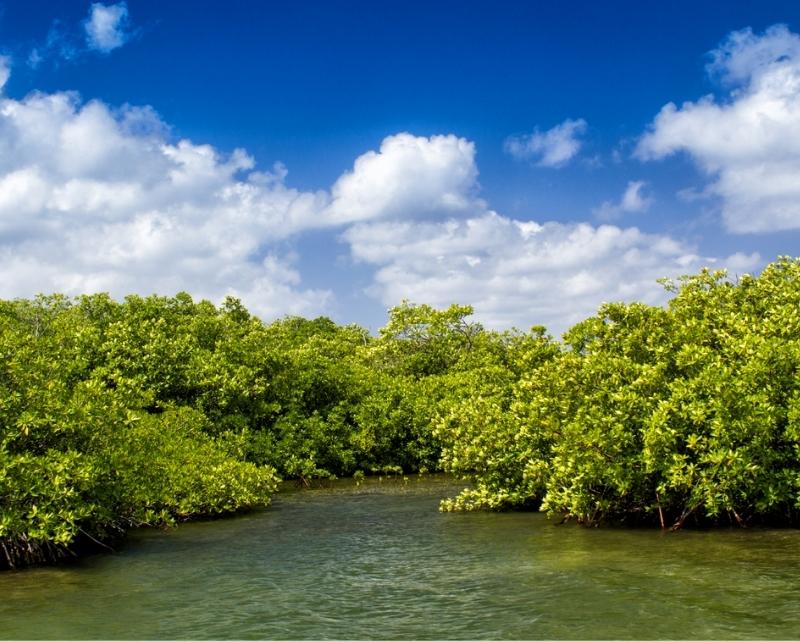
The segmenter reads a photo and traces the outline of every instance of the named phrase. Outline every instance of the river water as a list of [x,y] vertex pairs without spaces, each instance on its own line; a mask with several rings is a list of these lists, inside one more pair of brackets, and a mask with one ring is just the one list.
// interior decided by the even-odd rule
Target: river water
[[770,529],[693,531],[665,534],[655,530],[587,529],[571,525],[559,526],[535,513],[439,514],[438,499],[456,493],[460,485],[443,477],[409,477],[407,481],[370,479],[359,485],[340,481],[325,489],[282,492],[269,509],[230,519],[187,524],[171,531],[136,531],[118,553],[92,556],[73,565],[0,574],[0,638],[226,638],[333,639],[734,638],[800,638],[800,531]]

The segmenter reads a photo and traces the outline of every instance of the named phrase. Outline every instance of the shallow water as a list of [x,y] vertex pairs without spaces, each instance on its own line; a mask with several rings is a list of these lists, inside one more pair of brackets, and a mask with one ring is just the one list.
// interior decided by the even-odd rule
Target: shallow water
[[380,638],[384,639],[541,638],[796,638],[800,637],[800,530],[697,530],[666,534],[652,530],[594,529],[555,525],[541,515],[528,513],[439,514],[438,499],[455,493],[460,486],[440,476],[407,480],[369,480],[358,487],[345,481],[326,489],[282,492],[270,509],[231,519],[183,525],[173,531],[136,531],[118,553],[94,556],[70,566],[0,574],[0,636],[4,638]]

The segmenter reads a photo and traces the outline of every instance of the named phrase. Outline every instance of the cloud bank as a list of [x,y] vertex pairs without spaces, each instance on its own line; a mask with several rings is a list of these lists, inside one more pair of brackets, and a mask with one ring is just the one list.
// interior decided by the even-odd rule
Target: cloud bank
[[323,310],[331,292],[298,288],[299,276],[289,260],[276,254],[275,243],[300,227],[297,222],[314,218],[307,212],[320,210],[317,194],[297,192],[284,186],[284,173],[252,172],[253,160],[241,149],[225,155],[211,147],[184,140],[169,142],[166,126],[151,109],[128,107],[113,109],[97,100],[82,104],[74,93],[33,94],[22,100],[0,99],[0,269],[6,276],[0,285],[0,296],[28,296],[41,291],[61,291],[71,294],[107,290],[118,296],[129,293],[174,292],[182,289],[216,300],[229,293],[243,298],[259,313],[269,317],[285,313],[316,313]]
[[[38,292],[59,291],[72,294],[109,290],[113,295],[187,292],[217,301],[229,294],[240,297],[249,308],[267,320],[285,314],[326,314],[334,299],[332,290],[304,287],[301,278],[302,259],[287,248],[286,241],[311,230],[331,230],[346,244],[353,260],[374,270],[369,293],[388,307],[405,298],[442,307],[455,302],[474,304],[478,319],[495,328],[544,324],[557,332],[594,311],[601,302],[615,300],[664,301],[664,294],[655,279],[690,272],[707,263],[739,269],[756,267],[760,257],[736,255],[722,260],[700,257],[692,246],[664,235],[645,234],[632,227],[514,220],[493,211],[480,196],[474,143],[454,135],[424,137],[402,132],[385,138],[377,150],[364,152],[327,190],[301,191],[287,186],[287,170],[278,163],[269,171],[258,170],[252,157],[240,148],[225,154],[209,145],[171,138],[169,127],[151,107],[113,107],[96,100],[84,102],[75,93],[33,93],[20,100],[0,97],[0,264],[2,297],[30,296]],[[640,184],[631,183],[621,206],[644,207]]]
[[736,254],[721,260],[697,255],[692,247],[667,236],[641,233],[638,229],[606,225],[543,223],[516,220],[488,211],[479,216],[435,222],[410,221],[362,223],[347,229],[343,235],[356,259],[378,267],[370,291],[388,307],[405,298],[442,307],[456,302],[473,304],[477,317],[489,327],[504,328],[515,326],[524,329],[533,324],[543,324],[557,334],[595,311],[601,302],[638,300],[652,304],[662,304],[667,297],[655,280],[662,277],[691,273],[708,264],[740,271],[759,266],[760,256]]
[[758,36],[749,29],[733,32],[711,55],[708,72],[732,89],[726,99],[719,102],[711,95],[677,107],[673,102],[664,106],[638,144],[635,154],[643,160],[659,159],[680,152],[686,152],[712,180],[706,192],[721,198],[723,223],[732,233],[753,233],[800,229],[800,82],[800,36],[777,24]]

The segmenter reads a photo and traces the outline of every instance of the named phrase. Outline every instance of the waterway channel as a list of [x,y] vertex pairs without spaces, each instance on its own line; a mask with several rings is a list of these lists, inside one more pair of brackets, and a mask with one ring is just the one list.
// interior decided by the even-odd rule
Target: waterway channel
[[0,574],[0,637],[4,638],[381,639],[800,638],[800,531],[789,529],[720,529],[663,534],[658,530],[559,526],[538,513],[441,513],[436,509],[440,498],[455,494],[462,485],[443,476],[411,477],[361,482],[341,481],[321,489],[282,491],[268,509],[228,519],[184,524],[170,531],[148,530],[133,533],[117,553],[95,555],[68,565]]

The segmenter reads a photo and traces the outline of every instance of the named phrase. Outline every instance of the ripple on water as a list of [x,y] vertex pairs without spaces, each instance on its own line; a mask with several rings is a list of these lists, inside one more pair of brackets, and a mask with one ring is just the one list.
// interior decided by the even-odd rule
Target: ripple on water
[[420,638],[796,638],[800,616],[800,533],[793,530],[724,530],[666,535],[650,530],[594,529],[554,525],[538,514],[442,514],[436,510],[439,498],[455,493],[460,486],[441,476],[405,482],[368,480],[360,486],[338,482],[323,490],[282,492],[270,509],[231,519],[184,525],[170,532],[137,531],[119,554],[90,557],[73,566],[0,575],[0,635],[4,638]]

